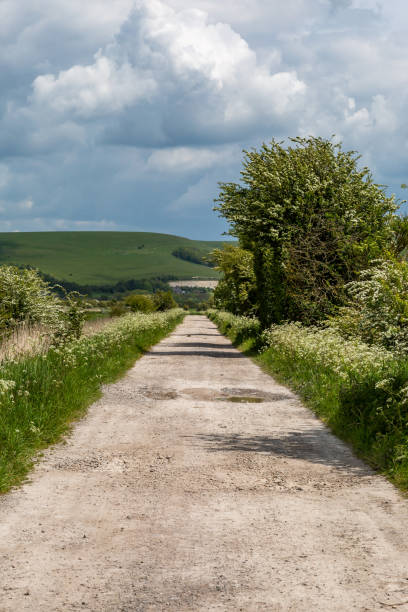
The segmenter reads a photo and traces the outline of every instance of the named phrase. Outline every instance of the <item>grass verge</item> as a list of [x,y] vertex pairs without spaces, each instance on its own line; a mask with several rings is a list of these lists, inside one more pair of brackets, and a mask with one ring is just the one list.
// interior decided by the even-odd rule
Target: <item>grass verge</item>
[[256,320],[211,310],[209,316],[217,325],[222,333],[226,334],[240,350],[253,358],[267,372],[296,392],[302,399],[331,429],[337,435],[351,445],[358,455],[387,476],[403,490],[408,491],[408,360],[399,358],[382,348],[368,345],[356,340],[346,340],[336,332],[326,329],[287,324],[276,326],[262,333]]
[[63,347],[52,347],[47,353],[20,360],[3,363],[0,369],[0,492],[4,493],[24,479],[32,465],[37,451],[61,439],[62,435],[67,432],[72,421],[84,414],[88,406],[101,395],[101,384],[112,382],[122,375],[144,351],[170,333],[183,318],[185,314],[179,309],[163,313],[127,315],[109,324],[100,332],[91,336],[86,336]]

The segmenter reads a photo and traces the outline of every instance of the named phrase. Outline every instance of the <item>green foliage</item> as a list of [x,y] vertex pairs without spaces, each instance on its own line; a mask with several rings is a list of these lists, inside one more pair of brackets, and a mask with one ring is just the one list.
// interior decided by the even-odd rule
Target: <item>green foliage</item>
[[153,300],[150,296],[141,294],[131,294],[125,298],[124,302],[127,307],[133,312],[138,312],[149,313],[155,311],[155,304]]
[[213,290],[205,287],[173,287],[173,296],[178,305],[182,307],[186,310],[193,310],[201,312],[206,311],[209,307],[213,306]]
[[215,249],[211,254],[211,258],[215,262],[217,270],[221,271],[223,275],[214,293],[214,302],[217,308],[227,310],[235,314],[245,314],[250,315],[256,313],[257,308],[256,303],[256,281],[255,277],[253,256],[251,252],[232,245],[227,245],[222,249]]
[[35,270],[20,270],[13,266],[0,266],[0,330],[3,331],[14,328],[23,322],[31,323],[40,323],[56,328],[62,311],[62,303],[51,291],[47,283],[43,281]]
[[373,376],[378,379],[386,371],[389,364],[395,362],[395,356],[389,350],[376,346],[371,346],[355,338],[347,340],[333,329],[316,326],[304,326],[299,323],[285,323],[287,324],[275,325],[262,332],[261,338],[264,349],[278,348],[280,354],[285,353],[295,360],[313,362],[314,366],[319,372],[325,370],[336,375],[342,381],[356,380],[360,377],[364,378]]
[[83,308],[82,299],[83,296],[77,292],[66,292],[64,303],[60,318],[61,323],[54,336],[55,341],[65,343],[75,339],[79,339],[81,336],[85,318],[85,312]]
[[404,216],[395,215],[392,220],[391,226],[393,233],[391,247],[391,249],[395,257],[402,257],[406,258],[408,251],[408,216],[404,215]]
[[208,316],[218,327],[222,333],[228,335],[232,341],[239,344],[250,338],[257,338],[260,333],[261,329],[259,320],[255,317],[241,316],[236,316],[229,312],[221,311],[213,309],[208,311]]
[[158,291],[154,294],[153,299],[155,307],[157,311],[164,311],[169,310],[178,306],[174,299],[171,291]]
[[133,294],[128,296],[122,301],[113,301],[110,311],[110,316],[121,316],[130,311],[133,312],[150,313],[154,311],[158,311],[163,312],[177,307],[177,304],[174,299],[171,291],[166,291],[158,290],[153,296],[138,294]]
[[67,292],[76,292],[88,297],[97,295],[100,299],[119,299],[125,295],[127,295],[134,291],[147,292],[153,292],[159,289],[164,290],[168,290],[168,280],[174,280],[174,276],[148,279],[129,279],[110,284],[91,284],[81,285],[72,281],[58,280],[46,274],[40,272],[41,277],[49,283],[53,285],[55,290],[58,295],[62,296]]
[[109,312],[110,317],[120,317],[124,315],[129,311],[123,301],[115,301],[111,302],[111,306]]
[[346,287],[350,300],[348,305],[340,309],[338,314],[330,320],[330,325],[346,337],[356,337],[370,344],[376,344],[400,354],[408,354],[408,265],[405,261],[391,260],[377,261],[368,269],[361,272],[358,280],[350,283]]
[[80,338],[84,317],[80,294],[65,292],[65,300],[60,299],[52,290],[51,286],[42,279],[37,271],[29,269],[22,269],[12,266],[0,266],[0,333],[6,334],[22,324],[41,324],[45,326],[56,342],[65,342],[73,338]]
[[207,261],[206,256],[208,256],[208,251],[203,251],[193,247],[179,247],[173,251],[172,250],[172,255],[180,259],[201,265],[212,267],[211,261]]
[[100,332],[51,349],[47,354],[35,356],[18,361],[3,362],[0,369],[0,492],[4,492],[20,482],[26,475],[38,450],[56,442],[68,429],[71,421],[84,413],[87,406],[100,396],[101,385],[113,381],[134,363],[135,359],[142,355],[143,351],[167,335],[184,318],[180,309],[164,313],[142,314],[130,314],[110,323]]
[[344,303],[344,284],[352,280],[389,246],[392,235],[391,220],[396,207],[393,197],[387,197],[383,189],[374,183],[368,168],[358,169],[359,157],[353,152],[344,152],[341,146],[325,139],[312,137],[291,139],[292,145],[285,148],[275,140],[257,150],[245,152],[242,184],[222,183],[217,209],[231,224],[231,234],[239,238],[242,247],[253,252],[260,320],[264,327],[287,319],[311,322],[319,320],[333,311],[333,307]]

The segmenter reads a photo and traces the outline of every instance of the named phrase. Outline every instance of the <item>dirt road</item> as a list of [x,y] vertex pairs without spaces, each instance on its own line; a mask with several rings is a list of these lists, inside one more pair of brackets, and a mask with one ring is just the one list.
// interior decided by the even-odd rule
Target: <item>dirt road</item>
[[33,473],[32,482],[0,500],[0,611],[37,612],[85,610],[99,612],[182,610],[302,611],[408,610],[408,504],[389,483],[362,464],[285,388],[277,384],[234,348],[205,317],[190,316],[174,333],[144,356],[122,381],[108,387],[103,398],[92,406],[87,417],[77,425],[67,443],[49,451]]

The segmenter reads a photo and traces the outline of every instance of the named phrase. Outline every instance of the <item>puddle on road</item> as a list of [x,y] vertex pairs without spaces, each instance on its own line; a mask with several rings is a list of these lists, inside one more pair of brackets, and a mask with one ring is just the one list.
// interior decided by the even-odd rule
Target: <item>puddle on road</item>
[[258,403],[266,401],[272,402],[293,399],[294,396],[288,393],[276,393],[263,391],[258,389],[240,388],[222,388],[221,390],[224,395],[225,393],[227,401],[240,402],[238,401]]
[[261,403],[265,401],[265,399],[260,397],[250,396],[230,396],[228,397],[218,397],[217,400],[222,401],[227,401],[237,403]]
[[188,397],[194,400],[201,401],[220,401],[238,403],[251,403],[276,402],[295,398],[288,393],[276,393],[263,391],[258,389],[244,388],[224,388],[220,389],[200,388],[187,388],[183,389],[178,392],[173,389],[146,387],[139,388],[139,393],[146,398],[154,400],[174,400],[180,397]]
[[182,389],[181,394],[192,398],[199,401],[219,401],[239,403],[256,403],[282,401],[282,400],[293,399],[294,396],[287,393],[278,393],[266,392],[258,389],[242,388],[225,388],[219,389],[197,388]]

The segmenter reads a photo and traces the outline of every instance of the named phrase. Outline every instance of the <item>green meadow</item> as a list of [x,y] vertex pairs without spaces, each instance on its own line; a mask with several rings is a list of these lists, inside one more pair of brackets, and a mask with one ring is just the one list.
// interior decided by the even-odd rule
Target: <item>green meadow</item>
[[186,261],[172,255],[173,251],[181,247],[194,249],[204,257],[213,249],[221,246],[223,242],[198,241],[166,234],[139,232],[37,232],[35,233],[0,233],[0,264],[30,265],[60,280],[67,280],[82,284],[108,284],[127,279],[147,279],[168,276],[173,276],[179,279],[188,279],[195,277],[205,279],[218,278],[218,272],[207,266]]

